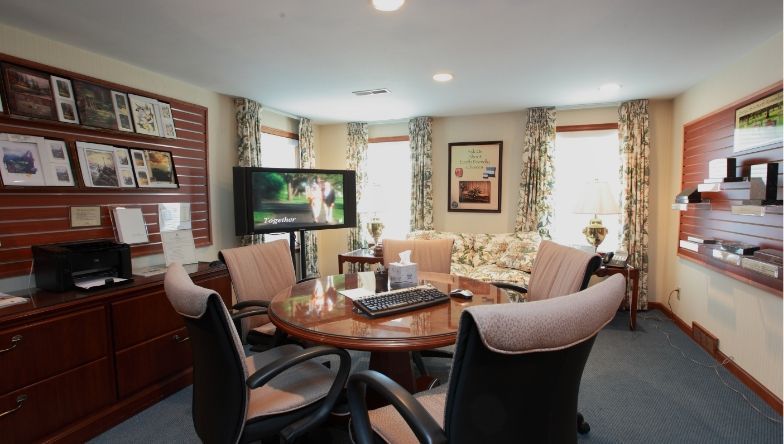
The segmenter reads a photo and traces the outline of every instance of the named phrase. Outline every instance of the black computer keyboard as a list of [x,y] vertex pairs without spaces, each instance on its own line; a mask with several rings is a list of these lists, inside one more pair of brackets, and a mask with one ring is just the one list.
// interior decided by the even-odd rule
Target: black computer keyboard
[[362,312],[373,318],[385,316],[415,310],[449,301],[449,297],[433,287],[428,285],[413,287],[385,292],[370,296],[354,301],[354,305]]

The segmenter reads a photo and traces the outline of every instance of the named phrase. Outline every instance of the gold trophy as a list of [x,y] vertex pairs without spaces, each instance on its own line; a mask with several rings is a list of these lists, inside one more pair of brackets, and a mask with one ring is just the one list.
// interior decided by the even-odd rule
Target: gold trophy
[[367,224],[367,228],[369,233],[373,239],[375,245],[373,250],[374,256],[379,257],[383,256],[383,249],[380,243],[380,239],[384,228],[384,225],[377,216],[374,216],[371,221]]

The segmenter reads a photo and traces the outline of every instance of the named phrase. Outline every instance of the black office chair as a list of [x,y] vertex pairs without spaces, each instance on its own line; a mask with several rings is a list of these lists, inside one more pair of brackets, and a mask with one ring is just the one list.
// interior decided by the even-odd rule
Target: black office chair
[[[573,248],[560,245],[554,242],[545,240],[541,242],[535,258],[528,287],[505,282],[491,282],[494,286],[525,295],[527,301],[541,300],[565,295],[577,292],[586,288],[591,277],[601,265],[601,259],[598,255]],[[422,350],[418,355],[414,354],[414,362],[421,375],[427,372],[422,356],[423,357],[452,358],[452,352],[442,349]]]
[[[625,279],[618,274],[592,287],[571,295],[522,304],[517,303],[468,307],[461,316],[456,349],[448,386],[441,387],[412,396],[388,377],[373,371],[358,372],[349,378],[348,397],[355,443],[370,444],[378,437],[389,443],[412,442],[441,443],[576,443],[575,421],[580,381],[585,364],[597,334],[613,317],[625,293]],[[392,404],[368,413],[365,397],[368,386]]]
[[[193,421],[199,438],[206,443],[229,443],[257,441],[278,435],[283,443],[296,439],[327,418],[344,386],[350,370],[351,358],[345,350],[322,346],[305,349],[293,344],[288,344],[246,357],[231,318],[220,296],[213,291],[194,285],[183,266],[174,263],[168,267],[164,283],[166,294],[173,307],[183,318],[189,333],[193,357]],[[335,373],[321,363],[328,354],[339,357],[339,368]]]

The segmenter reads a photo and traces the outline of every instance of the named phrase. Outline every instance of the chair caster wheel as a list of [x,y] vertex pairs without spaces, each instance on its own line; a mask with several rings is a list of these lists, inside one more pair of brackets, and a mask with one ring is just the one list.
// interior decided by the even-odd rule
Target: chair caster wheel
[[578,413],[577,420],[577,432],[582,435],[587,434],[590,430],[590,425],[584,419],[583,415]]

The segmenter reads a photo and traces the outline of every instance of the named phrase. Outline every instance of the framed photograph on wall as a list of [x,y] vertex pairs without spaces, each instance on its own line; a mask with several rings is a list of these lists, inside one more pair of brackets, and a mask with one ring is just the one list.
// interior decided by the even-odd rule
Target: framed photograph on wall
[[125,93],[115,91],[111,91],[116,120],[118,128],[122,131],[130,132],[134,131],[128,98]]
[[176,139],[177,137],[171,108],[170,104],[161,102],[159,105],[161,129],[161,133],[164,137],[169,138]]
[[0,176],[5,186],[45,186],[46,184],[39,148],[46,144],[43,137],[24,136],[9,134],[0,134]]
[[83,178],[85,185],[89,187],[103,187],[113,188],[120,187],[120,182],[118,169],[118,164],[115,153],[115,147],[111,146],[84,142],[77,142],[77,150]]
[[42,162],[46,186],[74,186],[75,182],[72,172],[68,151],[66,144],[63,140],[56,140],[46,139],[43,147],[39,146],[39,152]]
[[3,63],[2,68],[7,94],[9,109],[12,114],[49,120],[57,120],[53,95],[49,75],[42,72],[10,64]]
[[502,141],[492,141],[490,142],[465,142],[449,143],[448,148],[449,153],[448,192],[448,212],[478,212],[501,213],[502,169]]
[[134,123],[135,129],[137,133],[157,136],[160,135],[158,122],[159,118],[156,112],[156,108],[157,100],[131,94],[129,94],[130,105]]
[[171,153],[164,151],[131,149],[131,154],[133,166],[139,187],[178,188],[177,178],[173,160]]
[[75,100],[71,80],[56,76],[51,76],[51,81],[56,107],[58,119],[62,122],[78,124],[79,122]]
[[782,133],[784,129],[784,114],[782,114],[782,90],[760,99],[752,103],[737,109],[735,113],[736,119],[735,123],[733,152],[738,152],[782,142]]
[[111,93],[109,89],[99,85],[79,80],[74,80],[73,85],[75,93],[77,105],[82,124],[100,128],[113,129],[118,129]]

